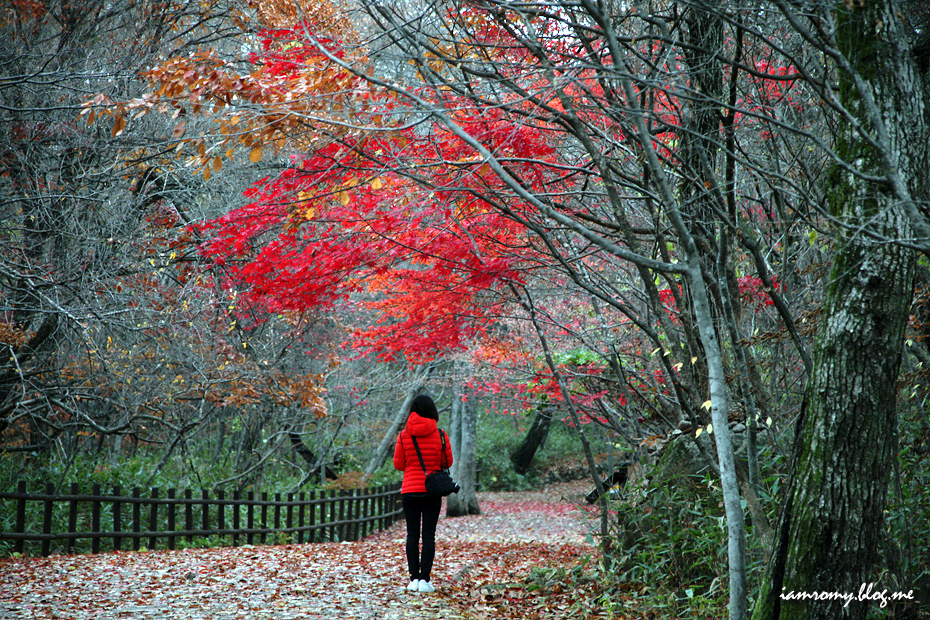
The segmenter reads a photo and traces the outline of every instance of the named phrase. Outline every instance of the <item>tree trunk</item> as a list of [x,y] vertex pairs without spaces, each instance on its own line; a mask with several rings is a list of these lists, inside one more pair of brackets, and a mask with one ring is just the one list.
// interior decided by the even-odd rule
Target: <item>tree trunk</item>
[[528,471],[537,450],[543,446],[547,438],[552,419],[551,413],[546,407],[540,407],[537,412],[532,425],[521,444],[513,451],[510,458],[515,472],[524,476]]
[[453,450],[454,460],[451,470],[453,477],[462,488],[457,494],[450,495],[447,499],[446,516],[452,517],[481,514],[476,494],[477,488],[476,472],[477,466],[477,413],[472,395],[466,390],[455,398],[452,408],[452,419],[449,432]]
[[[861,586],[868,583],[877,559],[896,431],[896,385],[912,287],[912,252],[890,244],[874,243],[860,237],[849,239],[835,259],[824,315],[815,350],[814,365],[797,430],[794,469],[778,532],[777,545],[754,618],[864,618],[870,604],[855,602],[846,607],[834,600],[784,600],[793,592],[832,592],[857,594]],[[900,214],[887,210],[888,225],[907,228]]]
[[717,332],[717,317],[712,304],[712,293],[717,284],[712,277],[704,278],[704,271],[712,275],[717,268],[714,247],[718,245],[720,255],[725,256],[729,238],[722,232],[726,226],[715,214],[718,198],[714,193],[721,141],[723,137],[719,107],[725,96],[723,84],[724,69],[721,54],[725,40],[724,22],[720,18],[727,4],[719,0],[702,0],[694,3],[683,3],[687,31],[684,57],[688,67],[688,82],[695,95],[683,120],[681,159],[686,179],[682,183],[680,209],[669,213],[684,252],[693,315],[707,366],[708,403],[712,424],[727,526],[729,599],[728,614],[729,620],[744,620],[747,614],[746,531],[735,457],[728,422],[730,408],[722,342]]
[[394,447],[399,429],[405,422],[410,412],[410,408],[413,400],[423,387],[433,368],[432,364],[421,368],[407,390],[404,401],[398,410],[389,428],[367,466],[366,473],[370,475],[377,471],[384,464]]
[[[840,71],[840,101],[853,114],[835,148],[856,173],[887,178],[887,183],[869,183],[840,165],[831,176],[827,193],[833,214],[850,225],[840,238],[827,287],[823,317],[815,344],[813,368],[798,422],[793,467],[773,552],[753,618],[865,618],[876,602],[859,600],[860,593],[867,593],[878,560],[886,499],[896,440],[896,389],[905,331],[913,291],[914,253],[893,242],[910,238],[915,210],[911,195],[926,197],[927,162],[923,153],[929,140],[924,102],[928,92],[903,45],[908,38],[888,1],[836,6],[836,41]],[[818,601],[803,596],[814,592],[834,595]]]
[[324,480],[329,479],[334,480],[338,478],[337,474],[328,466],[320,462],[317,456],[307,447],[299,433],[291,430],[288,435],[291,445],[294,450],[304,461],[309,466],[309,472],[305,474],[300,486],[314,476],[317,476]]

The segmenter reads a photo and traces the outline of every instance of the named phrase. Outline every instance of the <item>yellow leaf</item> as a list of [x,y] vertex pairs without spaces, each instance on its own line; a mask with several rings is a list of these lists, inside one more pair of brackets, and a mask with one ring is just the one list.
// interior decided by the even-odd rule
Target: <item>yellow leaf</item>
[[343,191],[339,192],[337,196],[340,202],[343,206],[347,206],[350,201],[350,196],[348,192]]
[[251,151],[249,157],[251,163],[257,163],[261,160],[262,156],[262,150],[261,146],[255,146]]
[[374,190],[378,190],[382,188],[382,182],[380,178],[375,178],[371,183],[371,188]]
[[701,406],[703,409],[710,410],[712,404],[711,400],[706,400],[708,401],[703,402]]
[[695,435],[696,438],[700,436],[703,432],[704,429],[701,427],[696,430]]

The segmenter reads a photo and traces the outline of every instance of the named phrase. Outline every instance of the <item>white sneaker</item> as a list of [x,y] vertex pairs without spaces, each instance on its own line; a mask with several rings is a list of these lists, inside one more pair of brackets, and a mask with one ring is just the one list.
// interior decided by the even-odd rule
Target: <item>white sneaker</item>
[[428,581],[424,580],[420,580],[419,583],[418,592],[423,593],[430,593],[435,591],[434,586]]
[[419,591],[420,584],[420,580],[414,579],[415,580],[411,580],[406,589],[409,591],[414,592]]

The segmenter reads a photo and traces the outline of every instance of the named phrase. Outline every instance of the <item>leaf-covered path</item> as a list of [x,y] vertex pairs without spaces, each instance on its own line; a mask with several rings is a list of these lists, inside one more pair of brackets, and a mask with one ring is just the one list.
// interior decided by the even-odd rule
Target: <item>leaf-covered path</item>
[[437,534],[437,561],[433,573],[436,594],[407,593],[402,523],[361,542],[118,553],[0,560],[0,618],[45,619],[234,620],[348,619],[359,618],[384,620],[419,619],[544,618],[579,617],[577,592],[559,588],[531,592],[518,586],[534,567],[570,567],[595,550],[585,541],[590,522],[580,504],[584,486],[564,483],[539,492],[479,494],[483,515],[441,520]]

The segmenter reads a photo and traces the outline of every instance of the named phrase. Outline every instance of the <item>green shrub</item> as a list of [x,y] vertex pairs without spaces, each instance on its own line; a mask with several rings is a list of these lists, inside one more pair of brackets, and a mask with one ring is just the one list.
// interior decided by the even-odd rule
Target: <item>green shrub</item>
[[[599,541],[608,579],[604,587],[603,604],[618,609],[625,604],[648,610],[659,617],[725,617],[728,597],[728,577],[727,532],[719,480],[709,472],[702,475],[687,472],[677,466],[681,461],[670,464],[660,459],[660,466],[646,473],[647,477],[631,482],[620,497],[612,497],[607,505],[612,519],[608,535]],[[751,586],[760,578],[768,556],[753,531],[751,520],[747,520],[747,563],[748,579]]]

